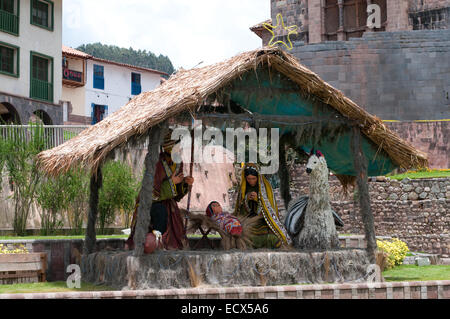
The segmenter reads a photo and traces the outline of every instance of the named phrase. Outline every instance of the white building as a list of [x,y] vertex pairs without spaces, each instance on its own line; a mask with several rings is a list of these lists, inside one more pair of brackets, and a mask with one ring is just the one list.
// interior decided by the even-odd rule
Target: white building
[[69,47],[63,46],[63,79],[62,98],[64,106],[64,124],[94,124],[96,123],[126,104],[134,96],[146,91],[150,91],[156,88],[161,82],[162,76],[168,74],[151,69],[139,67],[127,64],[115,62],[95,57]]
[[38,115],[47,124],[62,124],[62,107],[60,103],[62,87],[61,52],[62,40],[62,0],[0,0],[0,121],[11,122],[26,124],[33,114]]

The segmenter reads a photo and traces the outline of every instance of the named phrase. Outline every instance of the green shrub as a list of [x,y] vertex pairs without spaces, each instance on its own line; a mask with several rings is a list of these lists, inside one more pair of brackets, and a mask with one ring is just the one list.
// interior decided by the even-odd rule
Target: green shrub
[[135,200],[137,196],[139,184],[134,176],[131,168],[126,164],[119,161],[110,161],[103,166],[102,171],[103,178],[102,182],[102,186],[99,192],[98,219],[99,234],[104,234],[105,226],[114,222],[117,212],[122,211],[126,216],[125,226],[128,226],[129,217],[134,208]]
[[397,238],[393,238],[392,240],[377,240],[377,244],[378,248],[388,254],[387,263],[387,269],[390,269],[398,265],[402,264],[404,259],[409,251],[409,249],[406,243],[402,241]]

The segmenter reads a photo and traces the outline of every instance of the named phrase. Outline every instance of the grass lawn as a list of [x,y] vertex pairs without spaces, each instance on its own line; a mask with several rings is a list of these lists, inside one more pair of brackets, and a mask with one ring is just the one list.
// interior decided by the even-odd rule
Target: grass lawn
[[[79,235],[77,236],[21,236],[23,237],[17,236],[0,236],[0,240],[40,240],[45,239],[43,240],[50,239],[54,240],[57,239],[83,239],[86,237],[83,235]],[[122,234],[118,234],[116,235],[96,235],[97,239],[104,238],[128,238],[128,235]]]
[[391,176],[387,176],[391,179],[402,180],[407,177],[411,179],[432,178],[437,178],[450,177],[450,169],[448,170],[435,170],[419,172],[405,172],[407,173]]
[[100,285],[94,285],[89,283],[81,282],[81,289],[73,288],[68,288],[65,281],[60,281],[56,282],[51,282],[29,283],[25,283],[9,285],[0,285],[0,294],[25,293],[39,293],[62,292],[97,291],[103,291],[114,290],[112,287]]
[[[80,235],[78,236],[24,236],[20,237],[16,236],[0,236],[0,240],[47,240],[70,239],[84,239],[85,237],[84,235]],[[124,238],[124,239],[128,238],[128,235],[122,234],[118,234],[116,235],[96,235],[97,239],[114,238]],[[203,236],[199,234],[189,234],[188,237],[191,238],[200,238]],[[220,238],[220,234],[210,234],[209,233],[208,238]]]
[[450,280],[450,265],[439,265],[421,266],[421,267],[413,265],[401,265],[391,269],[383,272],[383,276],[387,282],[400,281],[419,281],[442,280]]

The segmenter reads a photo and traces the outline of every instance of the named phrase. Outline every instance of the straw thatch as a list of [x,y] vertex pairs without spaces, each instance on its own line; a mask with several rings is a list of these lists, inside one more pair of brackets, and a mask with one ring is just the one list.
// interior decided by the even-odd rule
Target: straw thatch
[[107,157],[110,152],[137,136],[144,135],[153,126],[184,111],[192,111],[201,105],[208,97],[222,88],[238,77],[260,65],[264,65],[278,71],[288,77],[299,85],[299,91],[305,94],[312,95],[334,108],[352,123],[357,122],[366,136],[387,153],[396,164],[404,168],[426,167],[427,163],[427,156],[400,138],[383,124],[381,120],[370,114],[361,108],[342,93],[325,82],[317,75],[299,63],[295,57],[277,48],[264,48],[243,53],[222,62],[200,68],[179,71],[163,84],[153,91],[143,93],[132,99],[129,103],[100,122],[82,132],[76,137],[57,147],[40,153],[38,157],[42,169],[50,175],[56,175],[69,169],[75,165],[80,165],[95,172],[97,168]]

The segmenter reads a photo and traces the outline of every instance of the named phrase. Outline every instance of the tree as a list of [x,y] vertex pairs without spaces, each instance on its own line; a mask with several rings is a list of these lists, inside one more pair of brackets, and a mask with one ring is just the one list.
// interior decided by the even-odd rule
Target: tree
[[42,125],[30,123],[30,127],[27,131],[10,128],[6,128],[6,138],[2,137],[1,150],[2,157],[13,188],[14,210],[14,217],[13,228],[16,235],[25,235],[26,231],[26,225],[30,211],[31,205],[36,196],[36,192],[41,176],[37,166],[36,155],[45,149],[45,141],[46,139]]
[[99,233],[104,234],[106,225],[114,222],[118,210],[123,210],[127,217],[127,222],[134,207],[136,196],[137,198],[139,184],[134,177],[132,171],[131,167],[119,161],[111,161],[103,166],[103,183],[99,192],[98,219]]
[[144,50],[135,50],[131,47],[127,49],[112,45],[106,45],[96,42],[98,43],[86,44],[81,45],[76,49],[84,52],[99,58],[101,58],[117,62],[129,64],[142,67],[150,68],[171,74],[174,72],[174,68],[170,59],[166,56],[161,55],[157,56],[152,52]]

